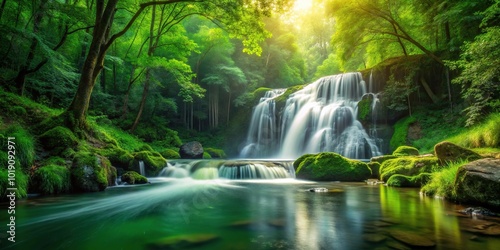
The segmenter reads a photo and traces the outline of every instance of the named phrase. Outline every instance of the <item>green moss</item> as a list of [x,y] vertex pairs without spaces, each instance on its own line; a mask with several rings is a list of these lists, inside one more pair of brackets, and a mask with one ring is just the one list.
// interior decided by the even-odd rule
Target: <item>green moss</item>
[[206,152],[203,152],[203,159],[211,159],[212,158],[210,154]]
[[51,150],[54,155],[58,155],[68,148],[74,148],[78,145],[79,141],[75,135],[73,134],[71,130],[65,127],[61,126],[57,126],[42,134],[39,138],[41,143],[42,143],[44,148],[48,150]]
[[415,147],[405,146],[399,146],[393,153],[394,156],[418,156],[419,154],[419,153],[418,149],[414,148]]
[[134,159],[134,157],[132,154],[125,150],[117,147],[112,147],[114,148],[105,149],[100,151],[100,153],[104,156],[108,158],[111,163],[112,166],[123,168],[128,168],[131,163]]
[[[29,169],[33,165],[35,158],[36,153],[35,150],[35,141],[33,137],[29,132],[18,125],[16,125],[8,128],[3,134],[3,139],[1,144],[5,146],[5,150],[7,150],[7,145],[11,145],[14,147],[9,151],[15,152],[15,160],[25,171]],[[1,159],[7,159],[6,157]],[[10,140],[7,138],[12,138]]]
[[453,191],[456,196],[456,200],[459,202],[473,204],[483,205],[500,208],[500,184],[498,171],[500,160],[496,159],[485,159],[472,162],[458,167],[453,185]]
[[132,165],[128,168],[131,169],[139,170],[139,161],[143,161],[145,165],[146,171],[147,174],[152,175],[156,175],[165,167],[166,163],[166,159],[162,157],[159,153],[155,152],[147,151],[143,151],[135,153],[134,154],[134,159],[131,163]]
[[408,176],[399,174],[395,174],[390,177],[387,182],[388,187],[389,186],[402,187],[421,187],[421,186],[426,184],[431,178],[431,174],[429,173],[421,173],[415,176]]
[[166,149],[160,152],[160,154],[166,159],[180,159],[180,155],[178,151],[171,149]]
[[139,146],[138,152],[141,151],[149,151],[153,152],[154,151],[152,147],[150,145],[146,144],[142,145],[140,148]]
[[407,156],[405,157],[400,157],[395,159],[391,159],[383,162],[380,167],[380,179],[387,182],[389,178],[393,175],[398,174],[409,176],[413,176],[417,175],[421,173],[430,173],[435,171],[439,169],[438,160],[436,157],[419,157]]
[[38,192],[44,194],[54,194],[65,193],[70,191],[71,185],[70,173],[67,167],[56,165],[51,165],[53,164],[43,166],[37,169],[32,176],[30,187],[34,192]]
[[475,152],[471,150],[457,145],[446,141],[444,141],[435,145],[434,149],[434,153],[438,158],[441,164],[445,164],[449,162],[457,162],[461,160],[473,161],[481,158],[481,156]]
[[360,161],[352,160],[346,158],[338,154],[329,152],[325,152],[314,155],[301,156],[294,164],[294,166],[298,165],[296,172],[297,178],[319,181],[363,181],[371,176],[371,171],[367,164]]
[[372,157],[370,161],[373,162],[377,162],[381,164],[386,161],[392,159],[398,158],[398,156],[390,155],[384,155],[380,156]]
[[97,156],[92,153],[85,151],[80,151],[75,154],[75,156],[73,160],[73,164],[70,170],[71,174],[71,179],[72,185],[75,191],[84,192],[92,192],[101,191],[105,189],[108,185],[107,174],[105,169],[100,165],[100,161]]
[[416,118],[412,116],[401,119],[394,126],[394,133],[390,141],[390,146],[391,150],[395,150],[396,149],[400,146],[408,145],[408,143],[409,143],[407,139],[409,126],[416,121]]
[[362,98],[362,100],[358,102],[357,107],[358,108],[357,113],[357,118],[362,122],[366,122],[370,119],[372,100],[373,102],[373,97],[370,95],[366,95],[366,96]]
[[122,182],[125,182],[129,184],[143,184],[148,183],[148,179],[145,177],[134,171],[126,171],[121,177]]
[[467,161],[461,161],[457,162],[448,164],[438,171],[431,174],[431,180],[422,187],[421,192],[428,196],[435,196],[442,197],[446,198],[450,200],[457,200],[457,196],[454,188],[454,184],[457,172],[459,168],[467,163]]
[[222,158],[226,158],[226,154],[225,154],[224,150],[220,149],[210,148],[204,148],[204,151],[208,153],[213,158],[217,158],[221,159]]
[[106,157],[98,155],[98,164],[105,170],[107,182],[107,186],[114,186],[117,176],[117,169],[113,166],[112,166],[110,161]]
[[[13,174],[11,172],[11,176],[15,173],[15,188],[17,188],[16,192],[16,196],[18,199],[27,197],[28,183],[28,177],[21,169],[17,168],[16,168]],[[0,200],[6,200],[8,195],[10,191],[6,189],[12,187],[9,182],[9,173],[7,169],[5,168],[0,168]],[[1,158],[4,159],[6,158]]]

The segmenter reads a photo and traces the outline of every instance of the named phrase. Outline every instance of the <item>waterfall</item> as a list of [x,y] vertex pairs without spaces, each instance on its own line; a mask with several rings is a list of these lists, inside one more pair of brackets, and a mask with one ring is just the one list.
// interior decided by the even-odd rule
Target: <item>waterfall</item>
[[[287,159],[294,159],[306,153],[315,153],[329,151],[338,153],[346,157],[356,159],[365,159],[381,154],[372,137],[366,132],[360,121],[357,120],[357,106],[363,95],[367,94],[367,86],[359,72],[342,74],[324,77],[306,86],[301,90],[296,92],[289,96],[282,111],[276,111],[273,99],[265,99],[266,105],[265,109],[273,111],[264,114],[257,112],[263,102],[256,106],[253,115],[246,146],[242,149],[241,156],[246,157],[275,157]],[[280,120],[279,129],[272,127]],[[378,98],[373,97],[374,105]],[[268,123],[257,122],[264,120]],[[261,140],[253,140],[257,137]]]
[[261,98],[258,105],[254,107],[252,117],[248,131],[246,145],[239,155],[244,158],[259,157],[264,157],[271,156],[271,153],[276,150],[278,136],[278,126],[276,110],[274,98],[283,94],[286,89],[274,89],[266,92],[265,96]]
[[144,163],[141,159],[141,161],[139,161],[139,169],[140,173],[142,176],[146,176],[145,167]]
[[220,178],[227,179],[270,179],[291,178],[295,178],[295,172],[292,161],[253,161],[241,160],[233,161],[211,160],[199,160],[197,161],[182,161],[170,163],[159,173],[159,177],[166,177],[181,178],[190,177],[194,179],[216,179]]

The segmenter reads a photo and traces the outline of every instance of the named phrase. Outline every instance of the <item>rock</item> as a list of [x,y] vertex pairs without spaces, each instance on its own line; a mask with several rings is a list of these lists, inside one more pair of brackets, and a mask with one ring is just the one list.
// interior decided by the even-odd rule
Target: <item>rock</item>
[[325,188],[319,187],[321,188],[311,188],[307,190],[310,192],[328,192],[328,190],[329,189]]
[[95,155],[92,153],[84,151],[79,151],[81,152],[76,153],[73,160],[73,164],[70,170],[71,176],[71,180],[73,188],[77,191],[84,192],[92,192],[101,191],[105,189],[108,185],[108,174],[105,167],[101,166],[101,156]]
[[374,243],[379,243],[387,239],[388,238],[384,235],[380,234],[373,233],[375,234],[364,234],[363,236],[363,240],[367,242]]
[[466,231],[483,235],[494,236],[500,236],[500,224],[496,223],[487,223],[479,225],[472,227],[474,228],[466,228],[465,231]]
[[485,208],[479,207],[469,207],[459,211],[460,213],[468,215],[473,217],[476,216],[496,216],[496,214]]
[[434,241],[426,237],[421,236],[413,233],[414,232],[402,231],[391,231],[390,234],[392,237],[401,242],[413,247],[433,247],[437,244]]
[[419,154],[419,150],[413,147],[407,146],[400,146],[394,151],[392,155],[397,156],[418,156]]
[[500,207],[500,159],[495,159],[487,158],[468,163],[460,167],[457,172],[455,180],[455,186],[454,186],[457,196],[458,201],[466,203],[475,203],[493,206]]
[[408,176],[399,174],[395,174],[390,177],[387,181],[387,186],[404,187],[421,187],[431,180],[432,176],[430,173],[421,173],[415,176]]
[[192,141],[184,144],[180,147],[179,152],[181,158],[184,159],[202,159],[203,157],[204,150],[203,149],[202,144],[196,141]]
[[133,184],[143,184],[148,183],[148,179],[145,177],[134,171],[126,171],[121,177],[121,181],[132,185]]
[[184,249],[191,248],[207,244],[217,240],[221,237],[211,234],[193,234],[191,235],[181,235],[165,237],[155,241],[147,244],[148,249]]
[[380,179],[387,182],[389,178],[393,175],[398,174],[408,176],[416,176],[422,173],[430,173],[434,171],[439,167],[438,160],[436,157],[428,157],[406,156],[397,158],[384,161],[380,167]]
[[363,181],[367,179],[371,176],[371,171],[367,164],[360,161],[348,159],[336,153],[330,152],[325,152],[317,154],[305,154],[294,162],[294,167],[296,170],[296,174],[297,178],[318,181]]
[[471,150],[454,144],[446,141],[439,143],[435,145],[434,150],[435,154],[438,158],[440,163],[443,165],[449,162],[456,162],[462,160],[472,161],[483,158],[480,155]]
[[371,177],[377,179],[379,178],[379,171],[381,164],[379,162],[373,161],[371,161],[367,163],[368,167],[371,169],[372,173]]
[[381,164],[387,160],[398,158],[398,156],[390,155],[384,155],[380,156],[372,157],[370,160],[370,162],[377,162]]

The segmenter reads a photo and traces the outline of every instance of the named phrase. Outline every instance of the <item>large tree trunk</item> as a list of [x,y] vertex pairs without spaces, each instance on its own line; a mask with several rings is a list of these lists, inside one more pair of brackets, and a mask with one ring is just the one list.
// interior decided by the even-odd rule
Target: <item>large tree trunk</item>
[[96,81],[96,79],[102,69],[102,65],[104,60],[104,56],[106,52],[106,36],[109,35],[109,29],[112,23],[112,19],[115,9],[118,0],[109,0],[106,6],[104,4],[104,0],[97,0],[96,13],[96,24],[93,30],[93,38],[86,58],[83,66],[77,91],[71,103],[64,114],[64,115],[68,116],[67,125],[75,132],[87,129],[86,115],[89,105],[92,91]]

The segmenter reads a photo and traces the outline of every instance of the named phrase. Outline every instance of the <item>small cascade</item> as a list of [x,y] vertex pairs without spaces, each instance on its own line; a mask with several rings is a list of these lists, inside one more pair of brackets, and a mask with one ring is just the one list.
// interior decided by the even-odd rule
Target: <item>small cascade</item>
[[145,167],[144,163],[141,159],[141,161],[139,161],[139,171],[141,172],[139,172],[142,176],[146,176]]
[[270,179],[291,178],[295,178],[295,172],[292,161],[281,161],[277,162],[265,161],[251,161],[241,160],[235,161],[199,160],[197,161],[190,161],[170,163],[159,173],[159,177],[164,177],[181,178],[190,177],[194,179],[216,179],[220,178],[227,179]]
[[[285,159],[293,159],[307,153],[330,152],[336,152],[346,157],[356,159],[367,159],[381,154],[372,136],[367,133],[361,122],[357,120],[357,106],[362,97],[367,94],[367,86],[359,72],[342,74],[324,77],[306,86],[301,90],[294,93],[288,97],[284,109],[278,113],[275,109],[273,99],[265,99],[255,107],[246,145],[239,156],[251,158],[274,157]],[[378,100],[375,95],[368,93],[374,96],[373,105],[377,104]],[[368,85],[369,89],[374,89],[373,83]],[[270,111],[265,113],[257,110],[261,109]],[[275,127],[278,121],[280,122],[279,129]]]
[[264,97],[261,98],[258,105],[254,108],[251,121],[248,132],[247,137],[246,145],[240,153],[240,157],[247,158],[251,158],[259,156],[264,157],[270,156],[276,148],[278,140],[278,124],[275,103],[274,99],[284,93],[286,89],[274,89],[266,92]]

